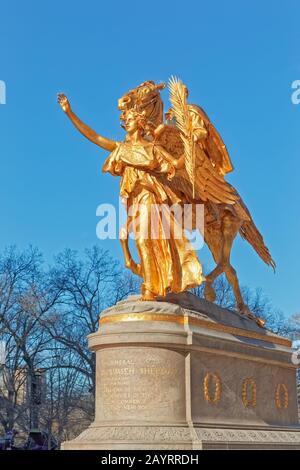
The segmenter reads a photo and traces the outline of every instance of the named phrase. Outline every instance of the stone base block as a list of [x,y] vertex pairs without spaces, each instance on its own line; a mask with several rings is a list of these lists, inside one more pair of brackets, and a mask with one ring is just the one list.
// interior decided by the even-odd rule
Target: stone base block
[[99,332],[89,336],[89,346],[96,354],[96,399],[95,422],[75,440],[63,444],[64,449],[238,449],[246,448],[259,449],[300,448],[300,430],[298,420],[296,370],[291,360],[291,345],[288,339],[278,336],[257,325],[254,321],[205,301],[187,293],[179,295],[170,295],[161,301],[145,302],[134,296],[101,313]]

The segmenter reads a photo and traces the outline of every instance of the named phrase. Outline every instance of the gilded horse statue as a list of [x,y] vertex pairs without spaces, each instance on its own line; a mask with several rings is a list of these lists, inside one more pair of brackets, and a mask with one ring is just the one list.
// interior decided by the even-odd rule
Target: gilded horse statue
[[[243,299],[237,275],[230,261],[230,256],[233,243],[238,233],[249,242],[263,261],[275,269],[275,264],[263,239],[242,199],[233,186],[226,181],[225,175],[234,169],[224,142],[204,111],[198,106],[187,102],[188,96],[187,87],[179,80],[172,78],[169,83],[171,107],[164,118],[164,107],[160,92],[166,85],[147,81],[126,93],[118,102],[122,124],[127,133],[126,139],[123,143],[104,138],[83,123],[73,112],[65,95],[59,93],[58,98],[59,103],[78,130],[90,140],[111,153],[104,165],[103,170],[122,177],[121,184],[121,196],[127,198],[133,208],[125,226],[121,229],[120,236],[126,266],[144,279],[142,287],[142,297],[146,300],[151,300],[170,291],[179,292],[200,284],[205,280],[205,299],[212,301],[216,298],[213,283],[224,272],[233,290],[237,308],[240,312],[253,317]],[[204,204],[204,239],[208,246],[217,266],[203,278],[201,266],[182,229],[179,243],[174,235],[174,227],[178,230],[176,218],[172,216],[168,208],[175,203],[182,205],[191,204],[194,209],[197,204]],[[137,217],[137,207],[142,203],[149,209],[152,204],[162,203],[166,207],[172,227],[170,240],[167,242],[158,236],[158,242],[150,241],[144,236],[136,236],[136,241],[140,262],[136,264],[131,255],[128,244],[129,232],[135,231],[134,222]],[[163,227],[161,217],[156,213],[156,222],[151,226]],[[195,216],[192,229],[201,229]]]
[[233,201],[224,190],[219,183],[233,168],[227,149],[221,137],[202,108],[196,105],[185,103],[188,96],[187,88],[176,80],[171,80],[170,87],[174,97],[175,106],[166,113],[167,120],[165,123],[161,112],[163,105],[159,90],[163,89],[163,84],[157,85],[153,82],[145,82],[135,89],[130,91],[119,100],[119,108],[124,116],[129,109],[133,108],[143,110],[151,121],[153,128],[153,139],[158,141],[174,155],[179,155],[183,152],[184,144],[181,138],[182,133],[176,122],[176,94],[181,100],[181,106],[186,106],[190,119],[195,147],[196,159],[210,164],[218,178],[216,184],[205,184],[207,173],[204,165],[200,163],[198,170],[196,162],[194,171],[197,175],[197,197],[193,193],[190,180],[184,169],[177,173],[169,185],[175,186],[177,191],[184,193],[188,202],[195,203],[203,203],[205,208],[204,229],[204,239],[208,246],[216,263],[216,267],[206,276],[205,295],[206,300],[214,301],[216,296],[213,287],[213,281],[224,272],[232,288],[235,296],[237,309],[241,312],[249,314],[249,310],[243,299],[236,272],[230,261],[230,256],[233,243],[238,233],[250,244],[265,263],[275,269],[275,263],[245,204],[234,188],[228,182],[226,190],[232,190],[234,197]]

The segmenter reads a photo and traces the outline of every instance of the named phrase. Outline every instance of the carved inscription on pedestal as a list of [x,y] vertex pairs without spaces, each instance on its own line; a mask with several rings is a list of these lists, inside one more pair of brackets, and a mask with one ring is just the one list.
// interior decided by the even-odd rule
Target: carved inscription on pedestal
[[170,415],[174,420],[174,415],[180,420],[184,415],[184,396],[185,392],[184,369],[184,357],[172,351],[148,349],[122,348],[122,350],[115,349],[100,351],[97,373],[97,394],[98,408],[101,418],[107,419],[119,417],[119,419],[137,416],[143,416],[147,418],[160,419]]

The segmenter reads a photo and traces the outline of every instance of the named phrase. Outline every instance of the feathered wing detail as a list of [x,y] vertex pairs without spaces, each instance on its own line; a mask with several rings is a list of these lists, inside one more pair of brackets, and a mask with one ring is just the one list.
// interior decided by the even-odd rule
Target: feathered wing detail
[[220,175],[224,175],[230,172],[234,169],[229,155],[225,144],[222,138],[217,130],[214,126],[205,112],[200,106],[193,104],[189,104],[189,109],[191,113],[199,117],[203,120],[204,126],[207,130],[207,138],[203,140],[203,146],[212,163]]
[[[218,203],[234,204],[239,198],[237,192],[230,184],[226,182],[222,176],[218,174],[205,154],[202,154],[201,165],[199,165],[199,160],[196,160],[196,164],[194,184],[193,188],[190,177],[186,168],[177,171],[171,183],[168,183],[173,189],[181,192],[189,202],[195,201],[204,202],[208,201]],[[155,139],[155,143],[166,149],[173,157],[178,158],[184,153],[184,147],[179,129],[173,125],[162,125]],[[197,149],[197,157],[200,159],[199,153],[202,149]]]
[[197,155],[195,186],[195,192],[198,198],[199,198],[203,201],[208,201],[216,203],[234,204],[239,198],[238,194],[232,186],[224,180],[224,178],[216,172],[206,154],[198,148]]
[[[173,190],[178,191],[185,196],[185,199],[189,202],[197,201],[202,202],[211,201],[209,202],[220,203],[234,204],[239,197],[234,188],[228,183],[215,171],[205,153],[202,157],[202,166],[196,164],[194,186],[194,192],[190,178],[186,168],[177,171],[171,182],[166,182]],[[166,149],[173,157],[178,158],[183,154],[185,150],[181,135],[179,128],[174,125],[169,125],[165,124],[160,126],[155,137],[155,143]],[[200,157],[197,150],[198,159]]]

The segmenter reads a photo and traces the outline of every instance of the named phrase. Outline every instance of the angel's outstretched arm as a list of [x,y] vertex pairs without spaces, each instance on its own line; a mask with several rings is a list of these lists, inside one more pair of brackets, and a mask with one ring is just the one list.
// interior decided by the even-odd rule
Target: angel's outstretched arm
[[58,94],[58,102],[63,110],[77,129],[88,139],[95,144],[108,151],[112,151],[116,148],[117,142],[101,136],[97,134],[97,133],[88,126],[82,122],[72,110],[69,102],[67,98],[64,94]]

